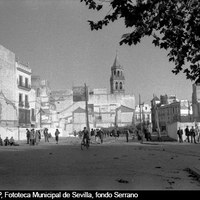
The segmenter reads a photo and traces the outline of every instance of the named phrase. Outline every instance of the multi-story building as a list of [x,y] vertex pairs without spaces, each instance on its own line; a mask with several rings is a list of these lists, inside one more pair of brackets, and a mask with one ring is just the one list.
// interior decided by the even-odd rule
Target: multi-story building
[[[31,74],[32,74],[31,70],[28,66],[21,63],[17,60],[15,54],[9,50],[4,47],[0,45],[0,121],[1,125],[11,126],[16,127],[16,126],[23,127],[27,127],[31,125],[31,121],[30,116],[31,114],[30,109],[31,111],[30,103],[31,99],[34,95],[34,91],[31,90]],[[34,107],[31,108],[34,110]]]
[[200,83],[196,83],[194,84],[193,85],[192,100],[192,101],[193,117],[196,122],[200,122]]
[[156,110],[160,104],[161,101],[160,100],[157,96],[153,96],[155,97],[151,100],[151,117],[152,125],[152,129],[154,132],[157,128],[157,119]]
[[[179,100],[175,98],[175,96],[167,98],[166,94],[165,96],[161,96],[161,98],[160,103],[155,106],[155,103],[154,106],[152,108],[154,115],[151,116],[154,117],[155,117],[153,121],[154,121],[153,126],[153,130],[156,130],[157,126],[156,120],[158,121],[161,132],[167,130],[167,125],[170,124],[177,122],[190,122],[193,120],[192,115],[192,109],[191,102],[190,102],[187,100]],[[157,108],[157,120],[156,117],[156,110]]]
[[[111,68],[110,89],[109,93],[106,88],[90,89],[88,87],[88,102],[89,116],[90,128],[108,127],[121,126],[132,125],[134,118],[135,103],[135,99],[134,95],[130,94],[125,94],[125,80],[124,71],[123,67],[119,63],[117,55]],[[60,92],[52,92],[51,96],[54,102],[54,107],[58,114],[59,127],[63,128],[65,130],[70,133],[70,132],[81,130],[86,124],[85,93],[85,89],[84,85],[79,87],[73,87],[73,89]]]
[[148,104],[141,104],[141,106],[137,105],[135,109],[135,124],[138,124],[142,122],[143,123],[147,124],[151,124],[152,120],[151,122],[151,106]]
[[55,107],[53,102],[51,102],[51,90],[49,84],[50,83],[46,80],[42,80],[41,81],[40,76],[32,76],[32,86],[36,93],[35,106],[35,113],[36,123],[36,127],[49,128],[55,128],[58,126],[57,115],[57,111],[55,111]]
[[18,124],[18,106],[17,101],[18,103],[17,94],[17,87],[15,61],[15,54],[1,45],[0,46],[0,126],[17,126]]
[[18,104],[19,122],[19,126],[24,127],[26,127],[31,126],[31,122],[30,115],[31,117],[30,106],[30,102],[31,84],[31,77],[32,71],[28,66],[23,64],[18,61],[16,61],[16,71],[17,83],[18,91],[17,89],[18,95]]

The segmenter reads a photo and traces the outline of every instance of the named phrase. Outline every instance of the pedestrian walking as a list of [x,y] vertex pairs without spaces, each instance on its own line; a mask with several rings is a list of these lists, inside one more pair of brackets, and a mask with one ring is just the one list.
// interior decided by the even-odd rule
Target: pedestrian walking
[[58,129],[56,129],[55,134],[55,139],[57,144],[58,144],[59,136],[60,133]]
[[102,145],[103,141],[104,134],[102,129],[99,130],[99,135],[101,143]]
[[187,142],[190,143],[190,138],[189,140],[190,132],[188,126],[186,126],[185,130],[185,134],[187,138],[186,139]]
[[130,135],[128,128],[125,133],[126,135],[126,142],[130,141],[129,140],[129,133]]
[[183,141],[182,137],[183,133],[183,131],[179,126],[179,129],[177,131],[178,138],[180,143],[184,142]]
[[41,137],[41,131],[39,130],[38,129],[39,141],[40,143]]
[[39,130],[36,130],[35,135],[35,144],[38,145],[40,140],[39,138],[40,136],[39,137],[40,133],[39,135]]
[[94,136],[95,134],[95,132],[93,128],[91,130],[91,136]]
[[49,138],[48,129],[46,128],[45,127],[44,132],[45,142],[49,142]]
[[29,129],[26,129],[26,131],[27,143],[28,145],[30,142],[30,133]]
[[35,145],[35,130],[33,128],[30,133],[30,145]]

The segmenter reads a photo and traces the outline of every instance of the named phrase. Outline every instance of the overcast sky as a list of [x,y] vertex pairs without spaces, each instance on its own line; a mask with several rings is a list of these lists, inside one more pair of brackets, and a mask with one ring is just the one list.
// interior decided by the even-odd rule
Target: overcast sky
[[[86,83],[91,88],[107,88],[110,92],[110,81],[111,67],[114,61],[117,49],[120,64],[124,67],[125,78],[126,80],[125,85],[126,93],[133,94],[138,102],[138,95],[141,94],[142,101],[149,103],[155,93],[159,97],[161,94],[176,95],[178,99],[186,99],[191,100],[192,92],[192,82],[186,79],[183,74],[175,76],[171,71],[173,68],[174,64],[168,62],[167,51],[161,50],[153,45],[150,38],[145,38],[138,46],[119,46],[119,42],[122,34],[127,32],[122,21],[113,23],[99,31],[91,31],[89,26],[86,20],[100,19],[101,14],[94,11],[88,10],[84,3],[80,3],[80,0],[0,0],[0,44],[14,52],[21,62],[28,63],[34,75],[40,75],[42,79],[48,79],[52,90],[70,89],[73,85],[78,86]],[[103,12],[106,14],[109,8]]]

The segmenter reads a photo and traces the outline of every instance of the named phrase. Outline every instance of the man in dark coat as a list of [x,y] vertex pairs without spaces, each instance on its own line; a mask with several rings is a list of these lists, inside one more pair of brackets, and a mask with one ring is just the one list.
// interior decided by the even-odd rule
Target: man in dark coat
[[183,141],[182,137],[183,133],[183,130],[179,127],[178,132],[177,130],[178,139],[179,137],[179,142],[182,143]]
[[27,143],[28,145],[30,142],[30,133],[29,129],[26,129],[26,131]]
[[194,143],[196,143],[195,134],[195,130],[193,126],[192,127],[190,130],[191,142],[192,144],[194,140]]
[[188,126],[185,128],[185,134],[187,138],[186,140],[189,142],[190,142],[189,135],[190,137],[190,132]]

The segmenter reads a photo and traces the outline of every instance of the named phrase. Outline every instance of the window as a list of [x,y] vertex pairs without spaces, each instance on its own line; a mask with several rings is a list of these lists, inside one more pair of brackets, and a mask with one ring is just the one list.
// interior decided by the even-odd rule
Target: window
[[22,96],[21,92],[20,94],[19,92],[19,102],[22,102],[23,101]]
[[28,88],[28,78],[25,78],[25,87]]
[[116,82],[115,84],[115,88],[117,91],[118,87],[118,82]]
[[23,78],[20,74],[19,76],[19,85],[22,86],[23,84]]
[[28,102],[28,95],[25,95],[25,102]]
[[121,75],[120,74],[119,70],[118,72],[117,70],[117,76]]
[[120,82],[120,89],[122,89],[122,82]]
[[33,121],[37,120],[35,118],[35,114],[34,109],[31,109],[31,120]]
[[38,98],[40,95],[40,90],[41,89],[37,88],[37,94],[36,92]]
[[116,71],[114,69],[114,75],[116,75]]

